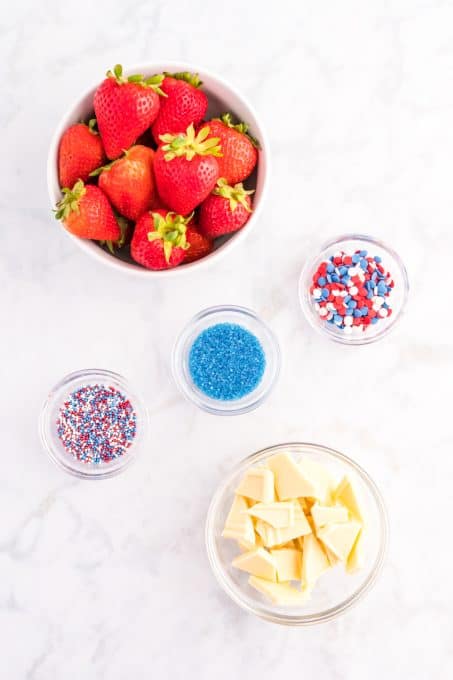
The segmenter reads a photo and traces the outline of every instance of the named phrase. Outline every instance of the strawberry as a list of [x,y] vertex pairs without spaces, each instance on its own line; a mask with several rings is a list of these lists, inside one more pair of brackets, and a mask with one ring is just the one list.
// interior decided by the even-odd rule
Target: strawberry
[[212,240],[208,238],[199,232],[195,224],[191,222],[186,231],[186,238],[189,248],[185,253],[184,263],[187,263],[195,261],[203,257],[212,252],[213,248]]
[[189,247],[186,238],[187,223],[192,219],[192,215],[187,218],[166,210],[156,210],[144,213],[137,223],[135,229],[131,244],[131,255],[134,260],[148,269],[159,270],[175,267],[183,261],[186,251]]
[[217,158],[221,153],[220,147],[216,145],[219,139],[214,138],[206,139],[209,133],[208,127],[195,136],[194,127],[192,123],[184,134],[179,134],[175,136],[168,134],[162,135],[161,139],[164,144],[156,152],[154,166],[155,177],[159,196],[170,209],[181,215],[187,215],[206,198],[214,187],[219,176]]
[[227,184],[225,180],[222,178],[217,181],[217,186],[207,199],[201,205],[199,216],[199,227],[202,234],[209,238],[213,238],[236,231],[242,228],[248,220],[252,211],[250,195],[254,192],[252,190],[246,191],[241,183],[231,186]]
[[202,125],[200,130],[210,127],[209,136],[219,138],[222,151],[222,158],[219,159],[219,176],[226,179],[229,184],[233,185],[246,179],[252,172],[256,165],[258,158],[258,142],[254,138],[247,134],[248,126],[244,123],[233,125],[230,113],[226,113],[219,119],[214,119]]
[[198,75],[185,72],[165,76],[161,86],[162,91],[168,96],[162,101],[158,115],[152,127],[152,132],[156,143],[160,144],[160,136],[167,133],[175,134],[184,132],[191,123],[198,125],[205,116],[208,105],[208,99],[204,92],[198,89],[202,83],[199,79]]
[[62,220],[64,225],[69,232],[81,238],[110,241],[117,242],[121,235],[119,227],[107,197],[101,189],[93,185],[86,185],[79,179],[72,189],[64,188],[62,200],[57,205],[56,218]]
[[91,176],[99,175],[99,187],[105,192],[113,206],[118,210],[120,214],[131,220],[136,221],[147,210],[151,207],[154,197],[154,182],[153,167],[154,151],[146,146],[136,145],[125,152],[124,156],[117,160],[92,172]]
[[84,182],[88,179],[90,172],[103,163],[105,156],[101,139],[94,127],[96,120],[92,119],[89,124],[79,123],[71,126],[64,132],[60,141],[58,156],[59,179],[61,187],[72,187],[79,178]]
[[107,157],[111,159],[118,158],[123,152],[136,142],[137,138],[155,121],[160,105],[159,94],[165,96],[160,87],[163,80],[163,75],[157,75],[147,78],[142,75],[123,77],[121,65],[116,65],[112,71],[107,71],[107,77],[96,90],[94,97],[94,107],[100,133]]
[[106,247],[111,254],[114,255],[116,251],[122,249],[126,244],[130,243],[133,231],[132,224],[126,220],[123,216],[118,214],[114,212],[115,218],[119,227],[120,231],[120,237],[116,241],[108,240],[100,240],[99,245]]

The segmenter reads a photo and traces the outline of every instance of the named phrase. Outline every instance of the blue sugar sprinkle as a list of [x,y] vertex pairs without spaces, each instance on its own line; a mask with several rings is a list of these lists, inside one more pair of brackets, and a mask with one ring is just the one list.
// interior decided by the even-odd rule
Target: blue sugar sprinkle
[[335,271],[335,268],[333,264],[328,264],[327,267],[327,272],[332,273]]
[[326,283],[326,279],[322,276],[318,278],[318,285],[322,287],[323,285],[324,287]]
[[266,358],[262,347],[256,336],[238,324],[221,323],[210,327],[200,333],[193,343],[189,355],[189,369],[191,377],[196,387],[209,397],[217,400],[228,401],[240,399],[254,390],[262,380],[266,365]]

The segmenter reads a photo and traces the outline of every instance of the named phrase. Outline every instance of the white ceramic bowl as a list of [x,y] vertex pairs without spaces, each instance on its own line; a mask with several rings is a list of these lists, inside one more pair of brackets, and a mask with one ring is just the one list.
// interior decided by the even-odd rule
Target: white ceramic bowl
[[[269,173],[269,149],[265,133],[253,109],[234,88],[219,77],[195,65],[179,62],[164,62],[135,65],[131,67],[124,67],[125,75],[140,73],[149,76],[156,73],[188,71],[198,73],[203,83],[202,87],[209,99],[207,119],[230,110],[239,120],[248,123],[251,135],[258,139],[260,143],[259,157],[256,171],[252,176],[252,183],[255,190],[254,199],[254,211],[243,229],[217,242],[213,252],[200,260],[163,271],[154,271],[146,269],[137,264],[114,257],[100,248],[95,242],[78,238],[65,230],[68,236],[85,252],[102,263],[112,266],[117,270],[134,274],[144,277],[159,277],[185,273],[213,262],[228,252],[234,245],[239,244],[257,222],[267,188]],[[58,150],[61,137],[64,131],[72,124],[88,119],[93,112],[93,95],[104,76],[101,72],[95,83],[79,97],[61,119],[50,143],[47,165],[47,181],[50,200],[53,209],[61,197],[58,175]],[[252,184],[247,180],[246,185]]]

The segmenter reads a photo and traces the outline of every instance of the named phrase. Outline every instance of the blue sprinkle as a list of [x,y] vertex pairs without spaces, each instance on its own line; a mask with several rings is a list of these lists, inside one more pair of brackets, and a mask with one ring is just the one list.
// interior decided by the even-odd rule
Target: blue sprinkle
[[348,295],[344,297],[344,301],[346,304],[349,303],[349,302],[352,298],[352,296],[350,295]]
[[327,267],[327,272],[332,273],[335,271],[335,268],[333,264],[328,264]]
[[189,369],[191,377],[196,387],[209,397],[217,400],[228,401],[240,399],[254,390],[262,380],[266,365],[266,358],[262,347],[259,341],[251,332],[239,325],[228,323],[220,323],[206,329],[200,333],[193,343],[189,353]]
[[341,278],[341,282],[346,285],[350,282],[350,277],[346,275]]
[[329,289],[325,288],[323,288],[322,291],[322,296],[323,298],[327,298],[329,295],[330,294]]
[[336,274],[332,274],[331,279],[333,283],[338,283],[340,280],[338,275]]
[[359,253],[360,254],[362,258],[364,258],[368,255],[368,251],[366,250],[360,250]]
[[360,260],[360,267],[364,270],[366,270],[368,266],[368,261],[364,258]]
[[361,311],[362,316],[367,316],[368,314],[368,307],[366,306],[360,308],[360,313]]
[[379,319],[378,317],[375,317],[371,319],[371,324],[375,324],[377,323]]
[[341,276],[345,276],[343,275],[347,274],[348,268],[344,266],[340,266],[339,269],[339,273]]
[[335,324],[339,324],[342,323],[343,319],[343,317],[341,315],[335,314],[333,318]]
[[317,282],[319,286],[324,286],[326,283],[326,279],[322,276],[318,278]]
[[355,300],[351,300],[348,305],[348,307],[355,309],[357,306],[357,302]]
[[380,263],[382,262],[382,258],[379,256],[374,256],[374,260],[376,263]]
[[354,308],[353,315],[356,319],[357,318],[361,317],[362,315],[360,311],[361,310],[355,309]]
[[353,264],[357,264],[360,260],[360,256],[359,254],[356,254],[352,255],[352,262]]
[[330,274],[327,274],[327,278],[326,276],[328,283],[332,283],[332,278]]

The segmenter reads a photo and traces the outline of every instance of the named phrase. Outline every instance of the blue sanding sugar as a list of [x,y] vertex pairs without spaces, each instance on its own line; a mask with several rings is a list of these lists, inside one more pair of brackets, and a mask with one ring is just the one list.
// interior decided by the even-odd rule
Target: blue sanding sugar
[[255,335],[239,325],[230,323],[221,323],[212,326],[201,332],[195,340],[190,350],[189,359],[189,368],[191,377],[195,385],[205,394],[214,399],[228,401],[240,399],[254,390],[259,384],[264,374],[266,363],[265,355],[262,347]]

